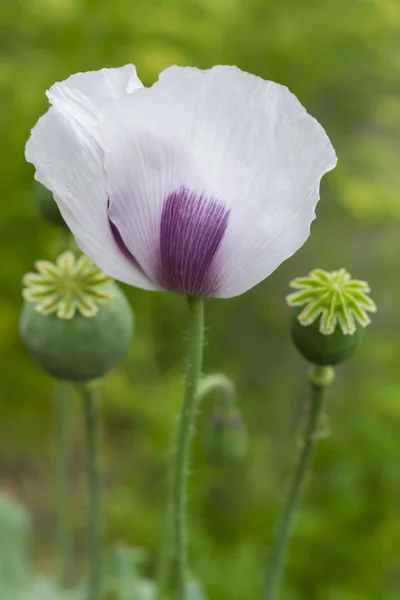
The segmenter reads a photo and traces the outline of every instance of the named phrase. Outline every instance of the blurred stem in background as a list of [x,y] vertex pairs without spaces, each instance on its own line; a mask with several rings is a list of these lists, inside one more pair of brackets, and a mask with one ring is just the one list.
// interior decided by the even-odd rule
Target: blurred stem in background
[[58,470],[57,502],[58,508],[57,539],[59,570],[59,583],[62,588],[67,588],[70,581],[71,555],[71,538],[69,504],[69,495],[70,487],[69,483],[70,473],[70,437],[69,424],[70,402],[71,396],[69,383],[57,381],[55,387],[55,393],[57,416],[58,444],[58,457],[59,461]]
[[[177,600],[185,600],[187,596],[188,574],[187,500],[187,483],[189,471],[190,449],[190,443],[194,428],[194,420],[199,400],[197,390],[202,367],[204,320],[204,301],[202,297],[188,297],[189,317],[186,375],[183,401],[175,441],[174,450],[171,456],[164,539],[162,543],[160,561],[158,573],[158,598],[163,597],[169,577],[171,554],[176,566]],[[171,535],[173,544],[170,553],[170,539]]]
[[90,559],[89,569],[88,600],[100,600],[102,588],[101,582],[102,572],[102,539],[103,535],[101,507],[101,484],[100,469],[99,446],[99,401],[98,394],[93,385],[79,385],[78,388],[82,397],[83,403],[87,459],[87,469],[89,489],[89,553]]
[[199,383],[197,397],[199,403],[209,394],[215,391],[219,391],[220,395],[218,403],[227,408],[236,408],[236,395],[234,383],[224,374],[210,374],[203,378]]
[[309,474],[314,453],[320,434],[320,425],[324,407],[325,389],[333,382],[334,372],[332,367],[314,365],[309,372],[310,388],[310,396],[307,420],[301,442],[300,452],[297,461],[281,516],[270,551],[270,555],[266,574],[264,600],[277,600],[279,589],[281,583],[295,518],[302,496],[307,478]]
[[62,241],[62,250],[64,251],[69,250],[73,248],[73,243],[74,239],[71,233],[68,229],[63,229],[61,233]]
[[[71,391],[70,384],[64,381],[56,381],[55,392],[57,407],[58,441],[59,445],[58,490],[58,512],[57,539],[59,566],[59,583],[62,588],[66,589],[70,582],[71,570],[71,553],[72,545],[71,526],[69,504],[71,454],[70,435],[70,411]],[[61,245],[63,251],[69,249],[72,241],[72,237],[70,231],[66,228],[62,228],[59,236]]]

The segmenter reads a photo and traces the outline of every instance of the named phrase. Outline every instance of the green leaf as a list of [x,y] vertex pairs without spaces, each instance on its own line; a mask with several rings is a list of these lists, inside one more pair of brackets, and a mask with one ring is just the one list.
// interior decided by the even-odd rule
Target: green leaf
[[14,600],[13,596],[18,599],[18,593],[22,592],[29,581],[31,576],[28,551],[28,539],[30,528],[30,523],[29,516],[26,510],[12,499],[4,495],[0,495],[0,598],[7,598],[7,600]]
[[112,548],[106,563],[105,572],[104,588],[107,600],[152,600],[155,598],[156,586],[154,582],[142,576],[139,571],[138,567],[145,557],[145,552],[139,548],[133,548],[121,543]]
[[204,587],[200,581],[193,579],[192,578],[189,582],[188,587],[188,600],[207,600],[207,596]]
[[38,577],[31,582],[24,591],[16,600],[85,600],[87,595],[86,589],[82,586],[82,587],[70,590],[64,590],[60,589],[56,582],[50,579],[42,578]]

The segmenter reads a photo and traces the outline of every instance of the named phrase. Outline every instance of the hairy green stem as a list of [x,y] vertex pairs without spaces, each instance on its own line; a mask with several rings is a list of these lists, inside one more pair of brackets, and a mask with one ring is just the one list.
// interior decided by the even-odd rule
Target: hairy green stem
[[187,508],[187,482],[189,473],[190,443],[193,432],[194,419],[197,405],[197,388],[199,379],[201,375],[203,351],[204,317],[204,302],[202,297],[188,297],[189,313],[189,319],[186,376],[183,401],[177,433],[176,450],[172,467],[171,490],[171,516],[174,538],[174,545],[178,594],[178,600],[186,600],[187,594],[188,564]]
[[88,600],[100,600],[102,589],[102,538],[101,489],[99,450],[99,401],[97,393],[92,386],[84,385],[79,386],[83,401],[85,429],[87,461],[87,470],[89,490],[89,565]]
[[55,397],[57,405],[58,445],[58,459],[59,463],[58,470],[57,502],[58,508],[57,537],[58,556],[59,566],[59,583],[61,588],[67,588],[70,580],[71,552],[71,538],[69,504],[70,478],[70,434],[69,430],[70,396],[69,384],[65,382],[56,382],[55,393]]
[[318,430],[324,405],[324,397],[325,387],[314,383],[310,376],[310,401],[307,420],[297,461],[283,510],[270,551],[270,555],[267,569],[264,594],[264,600],[276,600],[281,582],[297,509],[300,503],[319,435]]
[[[158,597],[162,599],[168,582],[171,558],[173,558],[176,566],[177,600],[186,600],[187,596],[188,564],[187,507],[187,483],[189,471],[190,443],[194,427],[194,420],[198,403],[198,384],[201,373],[203,349],[204,313],[204,302],[202,297],[188,297],[189,313],[186,377],[183,401],[176,434],[174,448],[170,461],[170,470],[165,529],[158,572]],[[170,538],[171,534],[173,543],[171,553]]]
[[232,381],[224,374],[211,374],[204,377],[200,382],[198,387],[197,400],[200,404],[204,398],[213,391],[220,391],[220,403],[224,405],[227,408],[236,408],[236,398],[235,387]]
[[[171,566],[171,530],[172,508],[171,473],[169,473],[169,478],[167,484],[167,499],[163,524],[160,548],[159,551],[156,578],[157,583],[156,600],[164,600],[170,576]],[[172,454],[171,456],[170,463],[172,460]]]
[[[171,529],[172,507],[172,482],[170,476],[169,487],[169,499],[167,505],[163,531],[161,547],[157,571],[157,600],[163,600],[170,573],[171,550],[170,545]],[[200,405],[202,401],[207,395],[216,390],[220,391],[221,397],[221,402],[228,407],[234,407],[236,404],[235,388],[233,383],[228,377],[223,374],[211,374],[204,377],[198,381],[195,403],[196,407]],[[176,451],[176,442],[174,439],[174,448],[170,458],[173,462]]]

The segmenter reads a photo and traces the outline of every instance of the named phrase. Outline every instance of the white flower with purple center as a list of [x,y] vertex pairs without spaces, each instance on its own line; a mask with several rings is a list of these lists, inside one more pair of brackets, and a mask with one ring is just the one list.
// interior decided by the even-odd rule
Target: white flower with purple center
[[36,167],[36,179],[51,190],[63,216],[81,249],[108,275],[143,289],[164,290],[195,296],[231,297],[241,294],[268,276],[306,241],[318,199],[321,176],[336,166],[335,152],[324,130],[287,88],[228,66],[219,66],[203,71],[194,68],[170,67],[161,73],[158,81],[149,88],[143,87],[132,64],[120,68],[75,74],[63,82],[54,84],[47,93],[51,107],[33,129],[26,147],[26,159]]

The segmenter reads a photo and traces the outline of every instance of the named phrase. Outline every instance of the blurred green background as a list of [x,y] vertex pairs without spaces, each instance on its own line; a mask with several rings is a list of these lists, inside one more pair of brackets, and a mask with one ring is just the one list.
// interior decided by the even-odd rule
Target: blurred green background
[[[400,5],[398,0],[165,0],[14,0],[0,5],[0,163],[1,181],[0,242],[1,255],[0,342],[0,488],[29,506],[34,523],[33,553],[39,572],[54,569],[54,482],[56,467],[53,383],[31,360],[19,340],[18,329],[22,276],[37,258],[55,258],[59,233],[39,218],[32,198],[33,168],[24,162],[24,145],[37,118],[46,110],[45,88],[75,72],[134,62],[144,84],[152,84],[162,68],[175,63],[206,68],[219,63],[231,64],[287,85],[325,127],[338,153],[339,166],[324,178],[318,213],[309,242],[266,281],[240,298],[207,301],[205,372],[223,371],[235,380],[250,436],[249,454],[245,465],[216,469],[205,461],[202,442],[212,400],[205,402],[193,455],[190,494],[192,565],[213,600],[254,600],[260,589],[263,565],[296,450],[306,394],[306,364],[293,350],[288,337],[288,311],[284,300],[289,280],[318,266],[327,269],[346,267],[354,277],[368,280],[379,309],[354,360],[338,370],[336,383],[329,394],[330,439],[322,441],[290,554],[283,600],[392,600],[400,598],[400,332],[399,325],[400,263],[400,135]],[[186,317],[183,297],[128,289],[137,320],[135,340],[127,362],[103,382],[103,457],[108,540],[149,548],[146,572],[153,571],[163,512],[165,463],[182,391]],[[85,557],[86,502],[81,414],[78,398],[73,398],[73,492],[69,501],[74,515],[75,554],[78,572]]]

